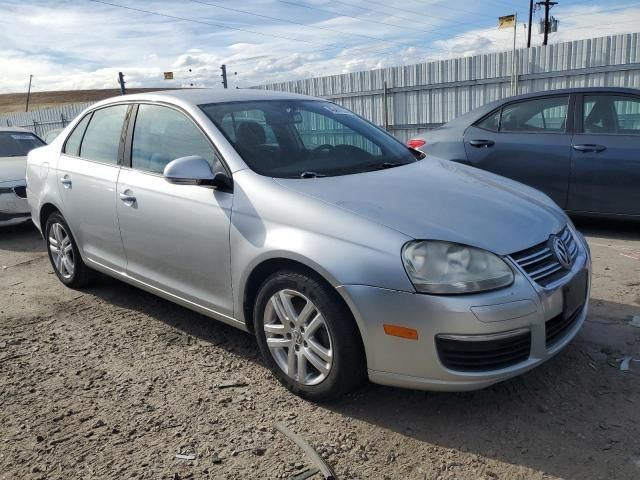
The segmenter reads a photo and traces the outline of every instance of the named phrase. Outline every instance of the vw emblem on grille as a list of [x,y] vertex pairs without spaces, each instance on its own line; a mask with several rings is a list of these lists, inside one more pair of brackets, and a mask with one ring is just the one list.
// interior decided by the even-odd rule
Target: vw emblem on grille
[[552,242],[552,246],[554,254],[560,265],[566,269],[570,268],[572,261],[572,259],[564,242],[558,237],[554,237]]

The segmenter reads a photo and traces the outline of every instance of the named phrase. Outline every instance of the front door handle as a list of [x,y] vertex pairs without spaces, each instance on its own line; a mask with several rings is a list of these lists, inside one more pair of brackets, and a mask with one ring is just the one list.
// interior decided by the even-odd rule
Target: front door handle
[[600,152],[606,150],[606,146],[602,145],[592,144],[582,144],[578,145],[573,145],[573,149],[577,151],[584,152]]
[[119,197],[123,202],[125,205],[129,206],[133,206],[136,202],[136,197],[128,194],[124,192],[120,192],[122,193],[119,193]]
[[72,186],[72,182],[68,175],[66,175],[62,177],[61,176],[60,181],[61,183],[65,189],[70,189]]
[[470,140],[470,145],[474,147],[481,148],[487,148],[492,146],[496,143],[492,140],[481,139],[478,139],[474,140]]

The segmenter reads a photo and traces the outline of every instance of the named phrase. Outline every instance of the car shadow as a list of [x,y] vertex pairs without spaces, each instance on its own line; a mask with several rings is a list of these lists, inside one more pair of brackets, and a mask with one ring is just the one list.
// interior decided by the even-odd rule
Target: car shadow
[[636,240],[640,241],[640,221],[619,220],[615,219],[576,217],[575,217],[572,219],[577,229],[586,236],[590,236],[622,240]]
[[0,227],[0,250],[4,250],[16,252],[27,252],[46,251],[46,245],[39,232],[30,220],[21,224],[5,227]]
[[[610,465],[611,478],[625,478],[638,468],[628,460],[633,448],[638,449],[638,415],[634,399],[640,398],[640,373],[626,374],[620,371],[617,359],[627,353],[635,353],[640,359],[640,339],[635,328],[626,324],[629,315],[640,314],[640,307],[597,300],[592,308],[584,328],[565,350],[543,365],[521,376],[479,391],[459,393],[422,392],[367,384],[333,404],[319,405],[320,409],[373,425],[411,439],[425,448],[443,447],[526,467],[562,478],[575,478],[589,465]],[[253,336],[113,279],[103,277],[88,293],[123,308],[140,312],[149,317],[265,368]],[[392,454],[411,456],[411,452],[386,452]]]

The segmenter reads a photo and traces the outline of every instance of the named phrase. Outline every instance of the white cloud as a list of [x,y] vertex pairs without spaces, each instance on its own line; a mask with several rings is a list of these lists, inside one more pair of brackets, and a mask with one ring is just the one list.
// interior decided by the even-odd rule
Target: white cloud
[[[27,8],[19,0],[3,0],[3,15],[0,22],[0,92],[25,91],[29,74],[34,74],[34,90],[115,88],[118,71],[124,71],[129,86],[220,86],[219,67],[224,62],[229,68],[231,86],[243,86],[423,62],[427,60],[511,49],[512,31],[496,29],[496,17],[506,13],[498,5],[458,0],[410,1],[395,7],[355,0],[340,3],[327,0],[291,0],[299,3],[344,14],[334,14],[297,7],[279,0],[249,0],[240,3],[229,0],[206,0],[222,6],[290,20],[305,24],[298,25],[238,13],[181,0],[108,0],[126,6],[194,19],[207,25],[136,12],[82,0],[74,0],[62,3],[51,0],[41,0]],[[554,42],[633,31],[640,23],[640,7],[621,2],[602,6],[587,6],[577,3],[556,7],[553,12],[560,20],[559,32],[552,35],[549,41]],[[163,81],[162,71],[175,71],[175,81]],[[518,46],[524,46],[526,34],[521,25],[518,34]],[[262,35],[218,27],[213,24],[258,32]],[[534,44],[540,44],[540,36],[534,31]],[[300,39],[295,41],[270,36]]]

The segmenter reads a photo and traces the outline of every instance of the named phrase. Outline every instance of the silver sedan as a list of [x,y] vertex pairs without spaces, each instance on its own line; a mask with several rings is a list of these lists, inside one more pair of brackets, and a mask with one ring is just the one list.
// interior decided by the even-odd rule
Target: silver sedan
[[124,96],[101,102],[87,109],[49,145],[29,153],[27,172],[28,194],[33,220],[47,241],[51,262],[60,281],[72,288],[84,287],[99,271],[254,334],[267,365],[288,389],[308,399],[325,400],[345,393],[367,378],[379,384],[422,389],[459,391],[482,388],[531,369],[558,353],[578,333],[587,313],[591,269],[588,247],[566,216],[546,195],[513,181],[466,166],[432,158],[408,148],[377,127],[334,103],[306,96],[251,90],[227,91],[187,90]]

